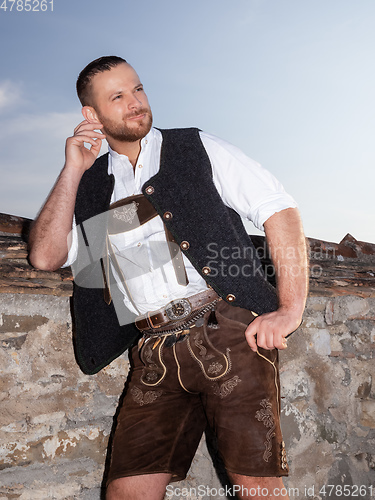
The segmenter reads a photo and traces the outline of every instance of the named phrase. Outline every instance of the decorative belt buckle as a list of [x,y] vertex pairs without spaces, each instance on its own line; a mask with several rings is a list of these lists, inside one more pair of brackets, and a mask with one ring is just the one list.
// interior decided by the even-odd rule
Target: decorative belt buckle
[[170,320],[181,320],[187,317],[191,313],[192,309],[190,302],[186,299],[177,299],[172,301],[165,306],[165,312]]

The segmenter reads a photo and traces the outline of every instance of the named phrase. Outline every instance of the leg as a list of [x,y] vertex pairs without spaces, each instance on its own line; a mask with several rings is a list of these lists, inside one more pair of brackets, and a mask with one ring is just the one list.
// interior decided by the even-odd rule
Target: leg
[[163,500],[167,486],[171,479],[172,475],[164,473],[160,473],[156,474],[151,474],[135,476],[125,477],[114,480],[110,483],[107,489],[106,500],[143,500],[146,498],[149,500]]
[[[152,491],[153,499],[163,498],[166,486],[173,474],[173,480],[184,479],[188,470],[206,425],[206,419],[199,396],[185,392],[181,387],[176,373],[177,369],[172,348],[162,349],[162,343],[152,350],[154,344],[152,340],[140,351],[145,360],[140,359],[137,348],[132,349],[132,371],[128,381],[127,390],[117,417],[117,424],[112,444],[110,465],[107,479],[109,500],[127,498],[131,500],[151,497],[147,494],[142,497],[142,493],[136,494],[144,489]],[[159,383],[160,374],[165,375]],[[135,492],[134,496],[131,492],[132,488]],[[167,373],[163,372],[167,366]]]
[[282,478],[280,477],[256,477],[246,476],[228,472],[228,475],[234,487],[238,498],[243,499],[265,500],[270,499],[279,499],[290,500],[287,491],[283,485]]
[[280,498],[289,499],[280,477],[288,475],[288,468],[280,426],[278,360],[276,350],[268,351],[260,350],[257,354],[247,348],[243,338],[246,316],[250,312],[219,303],[215,312],[217,324],[215,329],[207,325],[207,340],[223,353],[228,347],[231,360],[231,371],[214,382],[215,392],[206,394],[205,407],[210,426],[215,430],[218,450],[233,484],[233,491],[242,499],[254,498],[259,500]]

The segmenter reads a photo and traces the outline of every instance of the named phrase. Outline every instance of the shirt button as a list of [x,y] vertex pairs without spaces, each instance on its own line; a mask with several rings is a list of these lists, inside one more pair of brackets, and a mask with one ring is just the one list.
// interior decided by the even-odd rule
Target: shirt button
[[207,266],[206,266],[202,268],[202,273],[206,275],[210,274],[211,272],[211,268]]
[[140,241],[137,245],[137,247],[140,247],[142,244]]
[[173,214],[170,212],[168,211],[164,213],[163,217],[165,220],[169,220],[173,218]]
[[152,186],[148,186],[145,190],[145,192],[149,195],[153,194],[154,192],[154,187]]
[[226,300],[229,302],[234,302],[236,299],[235,295],[231,294],[229,294],[226,296]]
[[143,165],[141,164],[137,167],[139,168],[143,168]]
[[180,245],[181,249],[184,250],[188,250],[190,246],[189,242],[185,241],[182,241]]

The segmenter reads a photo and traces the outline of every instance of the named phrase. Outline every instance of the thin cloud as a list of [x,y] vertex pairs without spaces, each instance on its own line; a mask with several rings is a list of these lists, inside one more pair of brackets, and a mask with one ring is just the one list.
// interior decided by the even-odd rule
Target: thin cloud
[[0,82],[0,112],[6,108],[11,108],[14,104],[18,104],[22,96],[20,85],[16,83],[9,80],[4,81]]
[[[0,170],[1,174],[0,191],[0,212],[29,217],[34,217],[51,188],[64,163],[64,149],[66,138],[72,135],[76,126],[83,118],[79,111],[75,112],[28,114],[27,113],[15,114],[10,118],[4,117],[0,118],[0,126],[2,133],[0,140]],[[102,153],[107,150],[106,141],[103,140]]]
[[4,129],[7,136],[14,135],[36,133],[34,132],[43,133],[41,132],[47,133],[51,137],[60,137],[65,138],[73,134],[74,128],[83,118],[78,112],[57,113],[51,112],[52,113],[36,114],[19,114],[16,116],[3,122],[6,127]]

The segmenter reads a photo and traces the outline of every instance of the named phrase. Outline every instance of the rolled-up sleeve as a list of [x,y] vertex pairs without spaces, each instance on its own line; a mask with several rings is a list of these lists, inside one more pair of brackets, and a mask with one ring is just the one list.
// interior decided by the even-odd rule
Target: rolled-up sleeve
[[214,182],[217,189],[225,204],[236,211],[241,216],[250,220],[258,229],[263,230],[264,222],[275,213],[288,208],[296,208],[298,203],[287,193],[281,183],[267,170],[246,155],[239,149],[229,143],[209,134],[201,132],[200,136],[211,162]]
[[70,246],[67,259],[62,268],[68,267],[72,265],[75,261],[77,257],[78,253],[78,237],[76,224],[74,216],[72,227],[72,229],[69,235],[68,240],[72,240],[70,242]]

